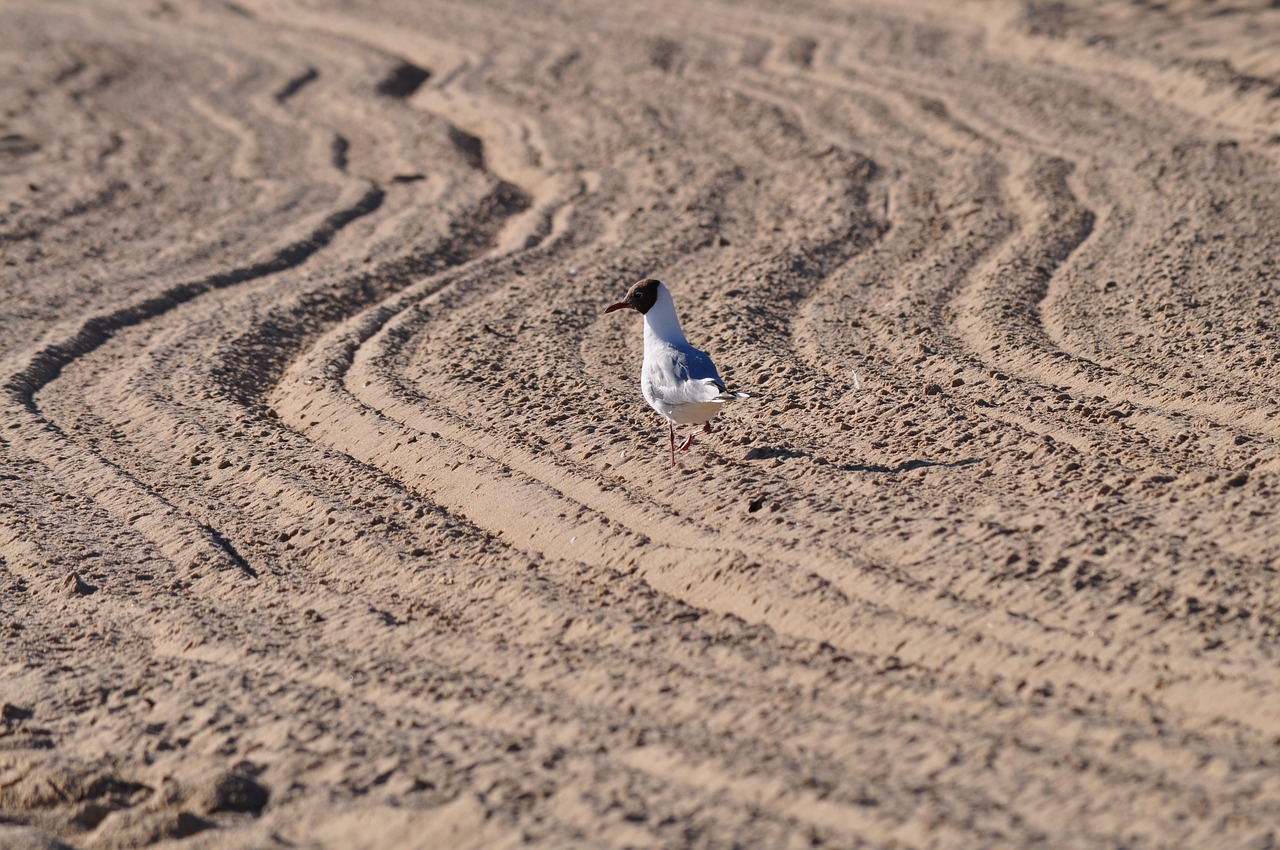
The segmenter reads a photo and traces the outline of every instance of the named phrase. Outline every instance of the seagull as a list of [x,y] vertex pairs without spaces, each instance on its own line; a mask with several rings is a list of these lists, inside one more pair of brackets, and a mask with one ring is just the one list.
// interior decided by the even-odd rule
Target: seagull
[[[728,391],[710,357],[690,344],[682,331],[670,291],[664,283],[648,277],[632,285],[623,300],[607,308],[605,314],[626,308],[633,309],[643,315],[645,328],[643,365],[641,375],[642,394],[651,407],[666,419],[669,427],[672,468],[676,467],[675,425],[700,425],[703,433],[711,433],[710,422],[724,402],[751,397],[746,393]],[[686,451],[693,445],[695,432],[691,432],[679,447],[678,451]]]

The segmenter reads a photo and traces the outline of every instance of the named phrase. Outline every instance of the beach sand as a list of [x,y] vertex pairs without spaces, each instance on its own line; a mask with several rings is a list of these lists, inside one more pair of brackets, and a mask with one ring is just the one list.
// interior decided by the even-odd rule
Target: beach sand
[[[0,846],[7,848],[976,847],[1273,847],[1280,833],[1280,8],[1271,2],[641,2],[11,1],[0,3],[0,592]],[[690,338],[750,400],[731,404],[671,471],[665,425],[640,398],[641,323],[633,313],[601,315],[637,278],[666,280]]]

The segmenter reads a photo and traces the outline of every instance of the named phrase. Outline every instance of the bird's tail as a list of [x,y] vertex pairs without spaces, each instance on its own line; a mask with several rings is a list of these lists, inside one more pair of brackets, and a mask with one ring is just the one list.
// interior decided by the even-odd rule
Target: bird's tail
[[751,397],[751,394],[740,392],[729,391],[723,382],[717,378],[704,379],[704,383],[709,387],[717,390],[717,395],[708,400],[710,401],[723,402],[736,399],[743,399]]

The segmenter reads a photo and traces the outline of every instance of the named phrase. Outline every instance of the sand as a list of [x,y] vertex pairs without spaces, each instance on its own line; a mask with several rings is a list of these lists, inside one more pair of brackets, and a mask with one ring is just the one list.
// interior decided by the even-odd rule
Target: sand
[[[0,7],[0,840],[2,848],[833,847],[1273,847],[1280,834],[1280,10],[1275,3],[744,2],[470,2],[4,0]],[[645,276],[667,280],[689,336],[751,400],[731,404],[671,471],[665,426],[640,398],[641,321],[602,310]]]

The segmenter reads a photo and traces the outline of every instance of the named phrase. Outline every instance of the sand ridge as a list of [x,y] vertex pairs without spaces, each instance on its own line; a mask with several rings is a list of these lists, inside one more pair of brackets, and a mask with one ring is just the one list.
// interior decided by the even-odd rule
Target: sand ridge
[[[1276,253],[1280,240],[1280,11],[1268,3],[666,3],[153,2],[7,5],[0,50],[0,192],[0,845],[20,847],[1063,847],[1270,846],[1280,819],[1277,488],[1280,483]],[[666,430],[639,397],[640,329],[601,312],[646,275],[668,281],[688,335],[750,399],[726,410],[675,471],[666,469]]]

